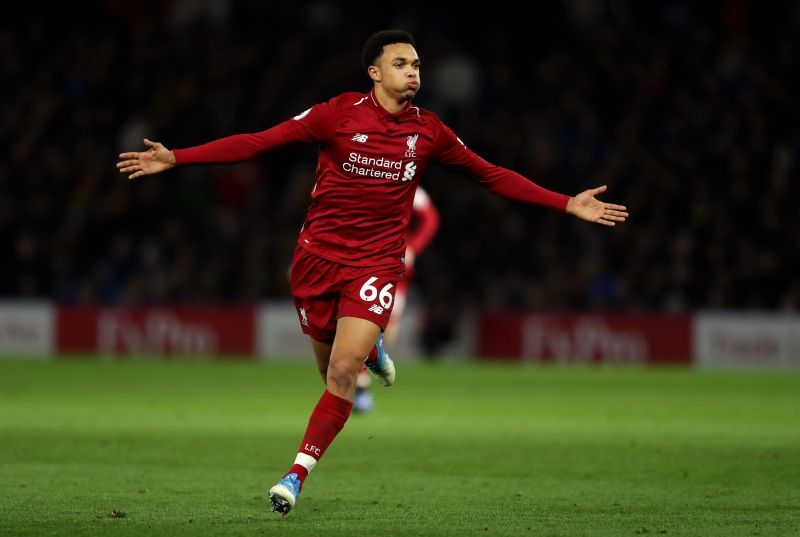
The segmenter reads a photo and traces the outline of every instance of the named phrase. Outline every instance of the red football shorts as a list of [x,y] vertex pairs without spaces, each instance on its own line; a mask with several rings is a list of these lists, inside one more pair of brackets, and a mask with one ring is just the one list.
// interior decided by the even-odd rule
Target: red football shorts
[[291,288],[302,331],[317,341],[330,342],[334,339],[337,320],[342,317],[355,317],[373,322],[384,331],[391,315],[398,283],[403,279],[404,266],[399,262],[395,265],[386,265],[371,267],[358,267],[345,265],[319,257],[298,246],[295,251],[291,269]]

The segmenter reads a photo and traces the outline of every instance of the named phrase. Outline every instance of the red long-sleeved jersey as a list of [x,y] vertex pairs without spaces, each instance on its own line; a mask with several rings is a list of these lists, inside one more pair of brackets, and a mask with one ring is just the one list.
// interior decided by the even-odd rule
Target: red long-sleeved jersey
[[347,265],[360,266],[395,264],[403,258],[415,189],[420,176],[434,162],[457,166],[465,170],[490,192],[515,200],[547,206],[560,211],[565,210],[569,197],[543,188],[512,171],[490,164],[467,148],[436,115],[409,102],[401,112],[392,115],[380,105],[373,91],[367,94],[346,93],[311,108],[291,119],[259,133],[235,135],[198,146],[173,151],[177,165],[247,161],[261,152],[294,142],[321,144],[312,199],[298,242],[301,247],[318,256]]

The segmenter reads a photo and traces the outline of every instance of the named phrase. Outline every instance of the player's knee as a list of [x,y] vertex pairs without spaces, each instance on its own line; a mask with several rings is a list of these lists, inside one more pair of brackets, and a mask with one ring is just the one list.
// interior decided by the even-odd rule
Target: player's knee
[[327,371],[327,383],[329,388],[333,388],[337,391],[344,393],[352,391],[355,386],[357,375],[357,368],[354,372],[352,368],[342,364],[329,364]]

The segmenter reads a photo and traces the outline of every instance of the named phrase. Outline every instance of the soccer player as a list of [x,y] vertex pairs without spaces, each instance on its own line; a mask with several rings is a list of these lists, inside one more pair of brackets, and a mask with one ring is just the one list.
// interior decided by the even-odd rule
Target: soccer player
[[[513,200],[547,207],[600,225],[613,226],[627,218],[626,207],[603,202],[594,197],[607,189],[603,185],[572,197],[542,188],[517,173],[492,164],[472,152],[437,116],[412,104],[421,86],[420,65],[413,38],[404,31],[390,30],[374,33],[364,44],[362,63],[374,87],[367,93],[343,93],[262,132],[230,136],[198,146],[171,151],[162,144],[145,139],[146,151],[121,153],[117,168],[131,180],[179,166],[207,163],[229,163],[252,159],[258,154],[289,143],[311,143],[321,145],[310,204],[291,266],[292,291],[301,328],[309,337],[326,388],[312,413],[293,465],[269,492],[272,509],[286,515],[295,505],[305,481],[350,416],[358,371],[387,324],[405,267],[406,234],[415,191],[420,177],[434,161],[459,168],[490,192]],[[394,379],[394,364],[380,352],[373,369],[389,383]]]
[[[428,245],[438,230],[440,218],[438,212],[427,193],[420,185],[415,191],[412,207],[412,216],[408,231],[405,258],[405,277],[399,282],[395,291],[395,295],[389,322],[384,332],[380,335],[376,344],[365,363],[367,367],[375,367],[379,365],[378,359],[379,353],[386,354],[384,346],[391,348],[398,334],[400,319],[405,308],[407,291],[414,268],[415,259]],[[357,378],[355,397],[353,403],[353,410],[359,412],[367,412],[373,408],[374,402],[372,395],[368,390],[371,380],[363,367]],[[376,376],[380,380],[385,380],[378,369]]]

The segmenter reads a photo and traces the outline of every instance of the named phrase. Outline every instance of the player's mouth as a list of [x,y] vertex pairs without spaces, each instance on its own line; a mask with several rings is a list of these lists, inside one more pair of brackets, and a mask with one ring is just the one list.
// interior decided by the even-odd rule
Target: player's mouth
[[413,90],[416,91],[419,87],[419,83],[417,82],[409,82],[407,85],[408,88]]

